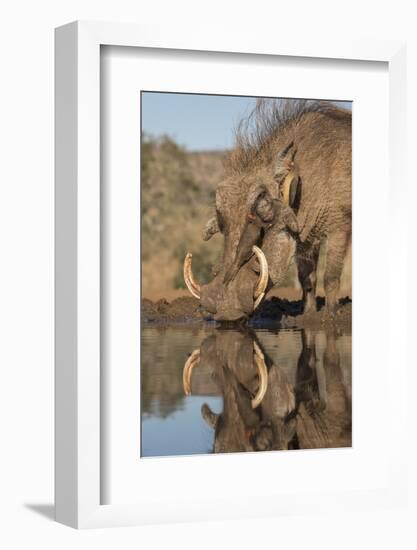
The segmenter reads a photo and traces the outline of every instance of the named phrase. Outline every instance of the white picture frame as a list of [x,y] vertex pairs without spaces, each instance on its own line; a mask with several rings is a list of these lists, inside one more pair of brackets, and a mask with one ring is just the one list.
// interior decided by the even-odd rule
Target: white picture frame
[[[405,46],[402,42],[375,41],[327,43],[323,40],[300,39],[289,36],[272,37],[219,30],[214,37],[211,29],[195,29],[185,36],[169,28],[107,23],[74,22],[56,29],[56,364],[56,520],[76,528],[130,525],[151,522],[278,514],[290,511],[303,512],[314,506],[315,510],[338,506],[342,508],[381,504],[394,505],[404,498],[406,483],[405,474],[401,467],[404,460],[401,454],[404,428],[400,421],[405,416],[404,393],[406,374],[406,357],[400,345],[396,355],[396,398],[400,400],[394,429],[398,448],[389,455],[389,473],[385,487],[353,494],[305,494],[289,495],[283,502],[268,502],[267,509],[251,514],[243,501],[220,500],[213,506],[185,515],[187,507],[176,506],[175,495],[167,495],[164,505],[150,503],[147,508],[133,504],[101,504],[101,465],[100,337],[101,326],[100,299],[100,46],[105,45],[213,52],[343,60],[380,61],[388,63],[389,79],[389,141],[391,205],[395,219],[390,252],[396,271],[405,276],[405,247],[396,245],[403,234],[403,198],[405,135]],[[393,296],[388,294],[388,304],[393,307]],[[405,338],[399,329],[396,338]]]

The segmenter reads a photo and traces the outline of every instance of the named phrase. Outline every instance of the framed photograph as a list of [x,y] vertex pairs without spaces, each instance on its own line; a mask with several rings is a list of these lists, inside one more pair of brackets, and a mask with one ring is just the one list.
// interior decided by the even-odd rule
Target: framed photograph
[[206,28],[184,35],[171,29],[116,24],[75,22],[56,29],[56,520],[77,528],[242,517],[403,505],[407,483],[404,465],[406,360],[405,355],[405,251],[401,244],[404,192],[405,44],[383,41],[327,43],[282,36],[278,39],[219,31],[215,38]]

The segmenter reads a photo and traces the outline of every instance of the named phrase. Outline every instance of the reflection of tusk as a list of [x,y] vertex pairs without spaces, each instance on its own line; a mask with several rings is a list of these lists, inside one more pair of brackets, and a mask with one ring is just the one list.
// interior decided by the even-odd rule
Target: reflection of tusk
[[259,388],[256,395],[251,402],[253,410],[254,409],[259,406],[263,399],[266,393],[268,384],[268,380],[267,369],[265,362],[264,356],[258,344],[254,340],[254,359],[256,364],[259,371],[259,377],[260,381]]
[[263,299],[268,282],[269,274],[268,268],[268,264],[265,256],[261,249],[254,245],[252,249],[257,257],[260,267],[260,274],[258,282],[254,292],[254,296],[255,300],[254,309],[255,309]]
[[191,294],[198,299],[200,299],[200,284],[196,283],[193,277],[192,270],[192,254],[187,252],[184,262],[183,271],[184,275],[184,279],[187,287]]
[[191,377],[193,368],[199,363],[200,359],[200,349],[195,349],[187,360],[184,366],[183,373],[183,386],[185,395],[191,395]]

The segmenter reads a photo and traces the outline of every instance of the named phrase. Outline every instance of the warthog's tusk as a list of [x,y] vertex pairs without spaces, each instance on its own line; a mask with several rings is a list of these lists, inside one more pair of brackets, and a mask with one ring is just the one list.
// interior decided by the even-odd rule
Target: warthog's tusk
[[[258,407],[262,401],[266,393],[268,385],[268,380],[267,369],[263,353],[256,342],[254,342],[254,360],[259,372],[259,387],[257,393],[251,401],[251,405],[254,409]],[[183,386],[185,395],[191,395],[191,386],[192,372],[195,366],[199,364],[200,360],[200,349],[198,348],[193,351],[185,363],[183,371]]]
[[184,279],[187,287],[190,292],[195,298],[200,299],[200,294],[201,290],[199,284],[195,282],[192,272],[192,254],[187,252],[184,262],[183,271],[184,275]]
[[266,393],[268,385],[268,379],[267,368],[265,362],[264,356],[258,344],[254,340],[254,359],[259,372],[259,376],[260,382],[258,390],[254,398],[252,399],[251,404],[253,409],[259,406],[263,399]]
[[268,264],[265,256],[261,249],[257,246],[253,246],[252,250],[256,255],[260,265],[260,274],[259,279],[255,288],[254,295],[255,300],[254,309],[257,307],[264,297],[266,288],[268,283],[269,273],[268,268]]
[[195,366],[199,363],[200,359],[200,349],[195,349],[185,363],[183,371],[183,386],[185,395],[191,395],[191,381],[192,371]]

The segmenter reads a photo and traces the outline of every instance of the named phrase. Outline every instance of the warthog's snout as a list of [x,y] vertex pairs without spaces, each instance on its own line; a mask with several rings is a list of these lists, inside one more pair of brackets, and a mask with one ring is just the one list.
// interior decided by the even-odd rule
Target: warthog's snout
[[253,250],[259,264],[259,275],[247,264],[243,265],[230,282],[224,283],[224,272],[219,273],[208,285],[200,285],[194,278],[192,272],[192,254],[188,253],[184,261],[184,280],[191,294],[201,301],[202,306],[208,311],[213,314],[215,319],[219,321],[235,321],[251,315],[264,297],[268,282],[268,265],[265,256],[260,248],[254,245]]

